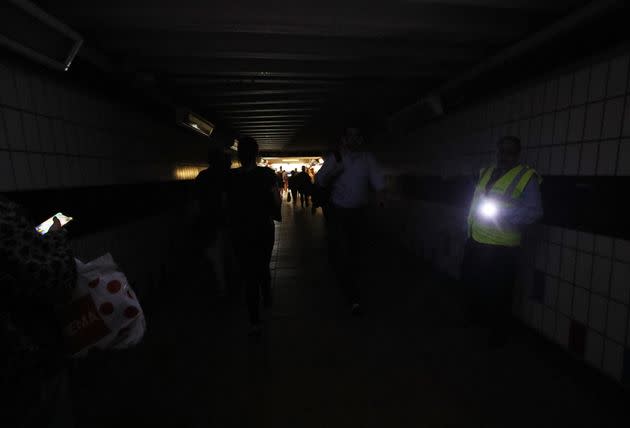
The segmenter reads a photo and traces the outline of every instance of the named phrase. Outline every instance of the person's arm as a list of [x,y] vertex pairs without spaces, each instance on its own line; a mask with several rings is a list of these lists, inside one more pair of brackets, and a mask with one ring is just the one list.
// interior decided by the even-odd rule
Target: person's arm
[[380,166],[372,154],[367,154],[367,161],[369,173],[368,175],[369,177],[370,185],[376,193],[376,200],[379,206],[383,206],[385,201],[385,179],[384,174]]
[[540,187],[537,176],[533,176],[525,188],[517,204],[509,209],[505,217],[508,222],[514,225],[521,226],[532,224],[540,220],[543,216],[542,200],[540,191]]
[[76,267],[72,249],[66,238],[66,232],[62,230],[52,230],[45,235],[38,234],[25,216],[21,215],[17,206],[13,203],[0,201],[0,247],[1,255],[8,264],[19,288],[16,292],[22,294],[49,300],[51,304],[62,303],[64,299],[69,298],[76,282]]
[[337,167],[337,163],[334,155],[328,155],[320,169],[315,176],[315,182],[322,187],[326,187],[330,182]]

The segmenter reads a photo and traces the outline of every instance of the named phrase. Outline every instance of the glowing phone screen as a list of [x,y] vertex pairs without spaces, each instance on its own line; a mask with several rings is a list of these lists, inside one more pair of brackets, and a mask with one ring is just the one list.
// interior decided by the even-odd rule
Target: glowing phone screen
[[53,220],[55,217],[59,219],[61,226],[64,226],[68,223],[74,219],[65,215],[61,213],[57,213],[39,225],[35,228],[37,232],[43,235],[47,233],[53,224]]

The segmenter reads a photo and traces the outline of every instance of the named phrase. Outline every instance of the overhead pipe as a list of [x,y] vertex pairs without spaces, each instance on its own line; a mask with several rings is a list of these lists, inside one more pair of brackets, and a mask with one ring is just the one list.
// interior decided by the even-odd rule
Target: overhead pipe
[[53,29],[72,40],[73,44],[68,54],[62,63],[46,55],[20,43],[4,35],[0,34],[0,44],[34,61],[45,64],[52,68],[62,71],[68,71],[68,70],[83,44],[83,40],[82,36],[65,24],[47,13],[43,10],[28,0],[7,0],[17,8],[40,21],[40,22]]

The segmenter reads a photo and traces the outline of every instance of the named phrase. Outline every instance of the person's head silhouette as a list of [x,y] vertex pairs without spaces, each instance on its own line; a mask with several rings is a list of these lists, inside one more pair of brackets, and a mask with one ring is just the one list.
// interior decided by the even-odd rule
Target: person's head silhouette
[[256,140],[252,137],[244,136],[239,139],[238,146],[238,151],[237,151],[239,160],[243,167],[248,167],[255,166],[258,153],[258,144]]

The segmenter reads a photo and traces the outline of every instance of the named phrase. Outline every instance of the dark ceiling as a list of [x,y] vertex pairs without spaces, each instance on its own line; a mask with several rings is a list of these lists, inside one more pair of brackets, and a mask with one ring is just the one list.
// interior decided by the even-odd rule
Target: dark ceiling
[[98,2],[79,0],[36,0],[38,5],[81,33],[87,42],[79,61],[98,51],[109,59],[117,72],[136,71],[136,78],[164,94],[176,104],[189,106],[228,132],[248,134],[257,137],[263,151],[285,152],[315,150],[325,147],[343,124],[353,122],[377,129],[388,115],[415,101],[429,90],[460,74],[489,56],[554,22],[586,3],[582,0],[393,0],[310,1],[298,0],[269,3],[260,1],[154,0],[147,1],[113,0]]

